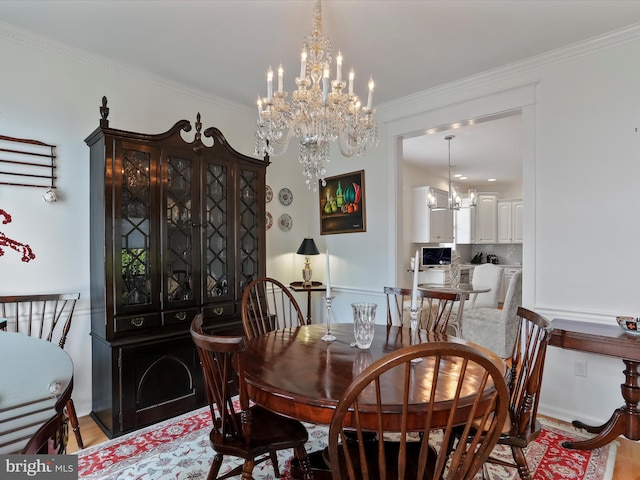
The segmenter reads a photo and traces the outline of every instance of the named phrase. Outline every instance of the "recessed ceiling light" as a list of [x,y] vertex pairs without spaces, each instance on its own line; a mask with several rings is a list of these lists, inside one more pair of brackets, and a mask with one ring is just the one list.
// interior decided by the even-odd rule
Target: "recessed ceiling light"
[[463,176],[460,174],[456,174],[455,173],[454,178],[460,178]]
[[459,179],[462,180],[466,180],[469,178],[465,176],[460,176]]
[[495,182],[496,180],[495,178],[492,178],[488,179],[488,182]]

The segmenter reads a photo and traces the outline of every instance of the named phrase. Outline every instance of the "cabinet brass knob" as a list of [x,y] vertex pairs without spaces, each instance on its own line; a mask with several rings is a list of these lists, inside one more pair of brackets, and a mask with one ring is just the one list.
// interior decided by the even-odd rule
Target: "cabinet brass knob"
[[175,315],[175,316],[178,320],[183,321],[187,318],[187,316],[186,312],[180,312]]
[[219,316],[223,314],[224,312],[224,311],[223,307],[218,307],[213,310],[214,314],[218,315]]

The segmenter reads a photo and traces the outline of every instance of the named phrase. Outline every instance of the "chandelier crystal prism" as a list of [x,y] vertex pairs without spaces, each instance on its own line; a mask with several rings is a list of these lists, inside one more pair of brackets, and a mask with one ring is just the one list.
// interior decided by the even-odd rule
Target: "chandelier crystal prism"
[[474,207],[477,206],[477,195],[475,189],[469,189],[468,194],[468,201],[466,206],[463,206],[462,196],[452,182],[451,177],[451,140],[456,137],[453,135],[449,135],[444,137],[448,144],[448,198],[447,207],[439,207],[437,204],[437,199],[434,192],[431,189],[427,195],[427,204],[430,209],[435,211],[444,210],[458,210],[462,208]]
[[312,33],[302,41],[300,76],[295,79],[297,87],[288,102],[283,82],[284,74],[282,66],[278,67],[277,90],[273,92],[273,71],[270,66],[267,75],[267,96],[258,98],[258,116],[254,155],[277,157],[285,153],[292,137],[300,138],[300,150],[299,161],[303,166],[303,174],[310,189],[317,190],[319,179],[325,187],[326,164],[330,161],[330,142],[338,143],[341,154],[346,157],[365,155],[367,145],[378,146],[378,128],[373,116],[372,99],[374,87],[373,79],[369,79],[369,89],[367,105],[363,106],[354,91],[355,75],[353,69],[348,74],[348,86],[342,75],[343,57],[339,50],[336,60],[335,79],[329,80],[332,57],[330,40],[322,35],[320,0],[314,5]]

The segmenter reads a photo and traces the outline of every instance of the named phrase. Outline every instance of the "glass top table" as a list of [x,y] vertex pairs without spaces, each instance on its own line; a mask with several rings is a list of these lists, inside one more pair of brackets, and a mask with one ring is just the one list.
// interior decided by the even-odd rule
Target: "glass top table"
[[426,284],[419,284],[418,289],[422,290],[443,292],[446,293],[465,293],[467,300],[471,294],[475,294],[471,302],[470,308],[473,309],[476,297],[478,293],[483,293],[490,292],[492,288],[480,286],[476,286],[466,283],[461,283],[457,285],[425,283]]
[[72,386],[73,374],[73,364],[69,355],[57,345],[47,341],[19,333],[0,331],[0,454],[19,452],[36,430],[56,413],[56,407],[63,408],[57,404],[61,395],[66,394]]

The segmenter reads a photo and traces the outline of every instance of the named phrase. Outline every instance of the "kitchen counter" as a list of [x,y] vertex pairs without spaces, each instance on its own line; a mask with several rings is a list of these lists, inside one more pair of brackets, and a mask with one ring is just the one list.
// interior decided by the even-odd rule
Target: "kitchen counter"
[[[497,264],[497,266],[507,268],[522,268],[522,264]],[[463,269],[473,268],[478,266],[482,264],[466,264],[464,263],[459,266]]]

